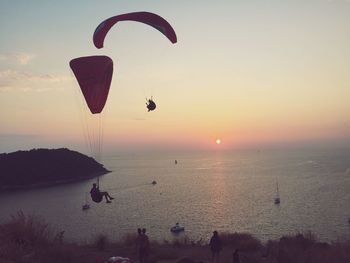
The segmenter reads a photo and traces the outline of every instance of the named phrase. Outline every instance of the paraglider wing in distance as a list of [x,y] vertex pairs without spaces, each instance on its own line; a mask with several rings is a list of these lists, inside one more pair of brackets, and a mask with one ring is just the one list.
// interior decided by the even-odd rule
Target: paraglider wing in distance
[[108,95],[112,78],[113,72],[113,63],[112,59],[107,56],[89,56],[87,57],[82,57],[76,58],[70,61],[70,66],[78,82],[87,104],[92,114],[96,114],[101,112],[105,105]]
[[135,12],[133,13],[129,13],[115,16],[107,19],[102,22],[98,26],[95,30],[93,37],[93,41],[95,46],[99,49],[103,47],[104,40],[108,32],[117,22],[122,21],[133,21],[140,22],[146,24],[155,28],[165,35],[172,43],[176,43],[177,41],[176,33],[170,24],[164,19],[158,15],[148,12]]

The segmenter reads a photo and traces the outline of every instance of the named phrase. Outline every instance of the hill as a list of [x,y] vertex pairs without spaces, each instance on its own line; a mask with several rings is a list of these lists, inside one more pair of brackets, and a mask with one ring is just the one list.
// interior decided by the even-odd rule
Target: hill
[[110,172],[92,158],[75,151],[64,148],[59,149],[33,149],[29,151],[19,151],[11,153],[4,153],[0,154],[0,190],[25,189],[30,187],[43,186],[72,182],[95,177]]
[[[137,236],[136,231],[127,235],[119,241],[110,241],[103,234],[96,236],[92,242],[81,244],[66,241],[64,237],[65,232],[56,230],[41,218],[25,215],[21,211],[17,215],[13,215],[8,222],[0,224],[0,262],[8,263],[13,262],[40,263],[98,263],[115,262],[122,263],[122,261],[106,261],[113,256],[118,256],[130,258],[132,262],[139,262],[139,256],[137,252]],[[285,236],[275,240],[270,240],[264,243],[247,233],[219,233],[224,248],[220,253],[220,263],[232,263],[232,252],[238,249],[241,263],[350,263],[350,241],[346,240],[329,243],[321,242],[311,233],[300,234]],[[208,240],[192,241],[186,237],[176,238],[171,242],[165,240],[161,243],[151,240],[147,263],[213,263]]]

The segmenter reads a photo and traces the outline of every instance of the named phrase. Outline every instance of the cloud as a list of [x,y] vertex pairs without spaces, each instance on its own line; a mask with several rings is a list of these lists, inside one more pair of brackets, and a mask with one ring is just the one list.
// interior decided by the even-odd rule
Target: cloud
[[[71,77],[64,76],[60,75],[46,74],[40,74],[29,72],[13,70],[9,69],[10,70],[6,70],[0,71],[0,91],[7,91],[16,90],[29,91],[33,90],[38,91],[47,90],[51,87],[47,88],[47,84],[62,83],[67,81],[71,79]],[[41,87],[45,84],[45,88]]]
[[0,71],[0,79],[5,78],[6,78],[14,80],[35,81],[55,82],[60,82],[67,79],[65,77],[57,76],[50,74],[37,74],[29,72],[20,71],[12,70],[3,70],[5,71]]
[[5,54],[0,54],[0,61],[4,61],[10,63],[23,65],[27,65],[32,59],[36,57],[34,54],[24,53],[3,53]]

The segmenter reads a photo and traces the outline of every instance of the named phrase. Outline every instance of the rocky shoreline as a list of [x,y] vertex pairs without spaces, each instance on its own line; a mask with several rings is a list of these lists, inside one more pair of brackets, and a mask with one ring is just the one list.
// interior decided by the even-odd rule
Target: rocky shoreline
[[0,191],[9,191],[29,189],[43,187],[48,187],[63,184],[71,183],[94,178],[110,172],[99,163],[92,158],[78,152],[63,148],[58,149],[35,149],[28,151],[19,151],[11,153],[6,153],[0,154]]

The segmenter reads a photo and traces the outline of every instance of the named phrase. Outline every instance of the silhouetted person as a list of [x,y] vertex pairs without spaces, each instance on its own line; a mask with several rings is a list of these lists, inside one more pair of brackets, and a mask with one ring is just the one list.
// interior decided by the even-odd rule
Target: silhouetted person
[[222,243],[217,231],[214,231],[213,234],[213,236],[211,237],[209,245],[212,253],[212,263],[215,262],[213,261],[219,262],[219,254],[222,249]]
[[238,249],[235,249],[234,253],[233,254],[233,263],[240,263],[240,257],[239,259]]
[[92,200],[97,203],[100,203],[102,200],[104,196],[107,203],[111,203],[111,200],[115,199],[109,195],[108,192],[101,192],[97,186],[95,182],[90,192]]
[[139,257],[139,262],[142,262],[143,259],[142,258],[141,248],[142,236],[142,232],[141,228],[138,228],[137,231],[138,235],[137,233],[136,244],[137,253]]
[[145,99],[147,100],[146,105],[148,110],[149,111],[147,112],[152,111],[156,109],[156,105],[154,101],[153,100],[152,96],[151,99],[147,99],[149,100]]
[[143,228],[140,235],[140,233],[138,229],[140,239],[139,240],[139,257],[140,263],[147,263],[149,254],[150,245],[148,236],[146,234],[146,230],[147,229]]

